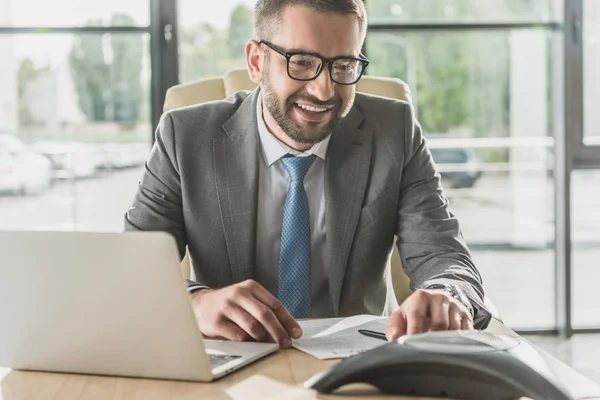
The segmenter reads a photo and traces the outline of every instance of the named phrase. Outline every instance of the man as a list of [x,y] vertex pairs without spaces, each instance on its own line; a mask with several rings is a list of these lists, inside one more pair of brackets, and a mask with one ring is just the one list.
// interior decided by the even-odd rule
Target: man
[[248,42],[245,49],[249,75],[260,87],[251,93],[240,92],[225,100],[166,112],[157,131],[156,140],[136,196],[126,215],[126,229],[167,231],[176,238],[182,257],[187,244],[198,281],[188,283],[199,327],[206,336],[238,340],[274,341],[286,348],[303,333],[294,318],[343,316],[362,313],[381,314],[386,306],[385,267],[396,234],[404,268],[415,292],[390,316],[386,336],[393,341],[401,335],[436,330],[482,328],[491,319],[483,304],[483,288],[455,218],[450,214],[430,154],[410,106],[404,102],[355,93],[355,85],[369,62],[359,53],[366,35],[366,14],[362,0],[258,0],[255,11],[255,39]]

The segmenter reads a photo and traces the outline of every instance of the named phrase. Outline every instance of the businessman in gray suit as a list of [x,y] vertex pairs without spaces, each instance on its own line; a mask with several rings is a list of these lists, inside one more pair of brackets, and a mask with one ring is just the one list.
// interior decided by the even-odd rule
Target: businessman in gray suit
[[369,61],[359,53],[366,35],[366,12],[362,0],[258,0],[255,11],[255,37],[245,47],[249,75],[260,87],[252,92],[238,92],[228,99],[175,110],[163,115],[143,177],[134,200],[124,219],[128,230],[166,230],[176,238],[182,257],[187,244],[197,279],[188,285],[199,327],[206,336],[238,340],[275,341],[285,348],[303,334],[295,318],[344,316],[363,313],[382,314],[386,308],[385,266],[396,234],[403,264],[414,292],[390,317],[386,334],[390,341],[401,335],[436,330],[484,328],[491,318],[483,303],[484,294],[481,279],[463,239],[458,222],[449,211],[428,147],[409,103],[354,92]]

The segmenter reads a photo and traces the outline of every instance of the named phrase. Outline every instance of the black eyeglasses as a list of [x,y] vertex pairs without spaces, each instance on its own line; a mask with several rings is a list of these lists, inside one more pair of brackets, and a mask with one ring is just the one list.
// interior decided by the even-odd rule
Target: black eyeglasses
[[280,48],[264,40],[259,40],[258,43],[263,44],[286,58],[287,62],[287,72],[289,77],[295,80],[302,81],[308,81],[316,79],[322,71],[324,64],[328,64],[331,80],[339,85],[352,85],[358,82],[369,63],[368,59],[362,55],[358,58],[343,56],[336,57],[329,59],[323,57],[316,53],[296,52],[287,52]]

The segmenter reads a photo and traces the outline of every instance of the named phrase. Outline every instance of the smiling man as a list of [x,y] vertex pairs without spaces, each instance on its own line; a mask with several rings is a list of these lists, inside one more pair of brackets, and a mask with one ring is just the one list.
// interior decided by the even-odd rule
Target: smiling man
[[360,53],[366,34],[366,13],[362,0],[258,0],[255,11],[255,37],[245,45],[248,74],[259,86],[254,92],[239,92],[225,100],[176,110],[163,115],[146,169],[133,203],[125,217],[127,230],[163,230],[176,237],[182,257],[188,245],[197,280],[188,285],[199,327],[206,336],[238,340],[274,341],[285,347],[302,334],[296,318],[345,316],[364,313],[381,314],[386,308],[385,267],[396,235],[399,251],[414,292],[390,317],[386,334],[390,341],[407,334],[436,330],[484,328],[491,316],[484,306],[481,279],[463,239],[457,219],[450,213],[425,140],[409,103],[356,93],[355,86],[370,62]]

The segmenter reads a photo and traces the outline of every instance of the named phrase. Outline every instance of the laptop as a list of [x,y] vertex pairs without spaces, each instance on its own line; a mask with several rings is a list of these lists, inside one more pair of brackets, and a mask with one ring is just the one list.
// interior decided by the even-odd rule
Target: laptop
[[71,232],[5,232],[0,233],[0,366],[16,369],[207,382],[225,375],[277,350],[275,343],[233,342],[204,339],[197,325],[186,286],[179,267],[179,253],[173,236],[160,232],[95,233]]

